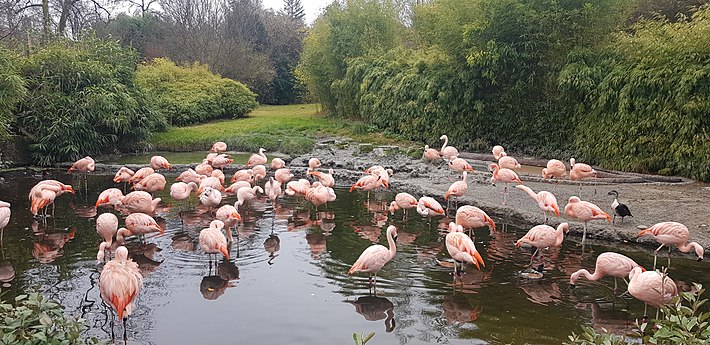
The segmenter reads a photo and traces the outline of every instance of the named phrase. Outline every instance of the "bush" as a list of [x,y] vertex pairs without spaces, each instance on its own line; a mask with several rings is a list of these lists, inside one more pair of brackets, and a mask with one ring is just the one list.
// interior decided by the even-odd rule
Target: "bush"
[[135,51],[123,48],[115,43],[88,38],[78,42],[57,41],[23,60],[20,65],[20,73],[26,80],[27,94],[18,105],[14,115],[13,130],[31,140],[30,150],[34,161],[44,166],[61,161],[71,161],[90,154],[125,149],[132,149],[141,145],[152,129],[161,127],[161,121],[150,109],[141,91],[134,83],[134,75],[137,59]]
[[25,84],[25,80],[19,75],[16,67],[17,63],[16,58],[9,52],[0,47],[0,137],[5,137],[8,133],[8,127],[11,121],[13,112],[17,103],[19,102],[26,92]]
[[15,298],[15,306],[0,300],[0,319],[4,320],[0,330],[0,343],[4,344],[25,345],[56,344],[73,344],[80,345],[101,343],[96,338],[82,339],[82,332],[88,329],[83,319],[66,316],[60,304],[48,300],[38,293],[32,293],[28,295],[21,295]]
[[208,66],[197,63],[188,67],[180,67],[168,59],[164,58],[157,58],[148,63],[139,66],[136,78],[137,82],[146,92],[154,109],[164,116],[168,123],[180,126],[206,122],[213,119],[224,118],[239,118],[245,116],[258,105],[255,94],[242,84],[236,81],[218,76],[209,71]]

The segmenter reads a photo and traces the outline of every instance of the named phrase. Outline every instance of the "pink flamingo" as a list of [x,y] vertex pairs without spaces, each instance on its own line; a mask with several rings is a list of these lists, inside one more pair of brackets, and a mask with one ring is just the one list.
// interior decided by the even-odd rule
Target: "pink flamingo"
[[245,181],[251,183],[255,182],[254,181],[254,173],[252,169],[243,169],[235,172],[230,181],[230,182]]
[[249,159],[245,167],[248,168],[258,165],[266,164],[267,162],[267,158],[265,154],[264,155],[265,150],[264,148],[260,148],[258,154],[253,154]]
[[257,197],[257,193],[264,193],[264,190],[259,186],[255,186],[252,188],[240,188],[237,192],[237,202],[234,204],[237,208],[254,199]]
[[447,213],[449,206],[449,201],[448,203],[450,197],[459,197],[464,196],[468,189],[467,176],[467,171],[463,171],[463,179],[459,181],[453,182],[447,191],[444,196],[444,198],[447,202]]
[[173,199],[182,203],[182,202],[190,197],[193,191],[195,191],[199,188],[195,182],[183,183],[185,182],[176,182],[171,185],[170,190],[170,195]]
[[307,191],[310,187],[310,181],[303,179],[301,179],[297,181],[291,181],[287,183],[285,191],[284,190],[285,194],[292,196],[296,194],[305,195]]
[[580,197],[572,196],[568,199],[568,203],[565,207],[564,211],[566,216],[573,219],[576,219],[583,222],[584,226],[582,244],[585,243],[587,222],[596,219],[605,219],[611,223],[612,219],[606,212],[602,211],[599,207],[592,203],[580,200]]
[[688,253],[693,249],[698,257],[698,261],[703,261],[704,248],[696,242],[689,242],[689,230],[685,225],[675,222],[661,222],[663,223],[658,223],[640,232],[639,236],[650,234],[654,236],[656,241],[661,244],[654,252],[654,264],[653,269],[656,270],[657,254],[663,246],[668,246],[668,265],[670,268],[670,254],[672,246],[676,246],[682,253]]
[[138,296],[143,285],[142,278],[138,265],[130,259],[128,259],[128,251],[125,246],[121,246],[116,249],[116,253],[114,259],[104,265],[100,275],[99,281],[100,295],[105,302],[111,305],[116,312],[119,321],[123,320],[124,332],[124,341],[127,340],[126,324],[127,318],[132,312],[134,308],[134,300]]
[[314,182],[311,187],[307,190],[305,195],[306,199],[315,205],[317,211],[317,207],[322,205],[328,202],[328,190],[319,182]]
[[221,153],[226,151],[227,149],[227,144],[223,142],[219,141],[213,144],[210,150],[210,152]]
[[375,176],[380,178],[380,184],[385,188],[389,188],[389,178],[393,173],[393,169],[385,169],[383,166],[375,165],[365,170],[365,173]]
[[[221,220],[213,220],[210,224],[209,228],[205,228],[200,232],[199,239],[200,246],[205,253],[209,255],[221,253],[227,260],[230,260],[230,255],[228,250],[226,237],[221,233],[225,225]],[[210,266],[211,264],[211,257],[210,259]],[[215,256],[215,262],[217,261]]]
[[79,175],[83,175],[84,179],[85,190],[88,190],[88,186],[87,175],[88,172],[93,172],[95,169],[95,161],[89,156],[87,156],[78,160],[68,169],[67,174],[72,174],[70,173],[77,172],[81,174]]
[[532,266],[533,260],[540,249],[550,247],[558,247],[562,244],[564,237],[564,233],[569,232],[569,223],[563,222],[556,229],[548,225],[537,225],[532,228],[520,239],[516,243],[516,247],[520,247],[523,243],[537,248],[531,257],[530,265]]
[[369,204],[370,192],[375,189],[381,185],[381,177],[373,175],[366,175],[361,178],[355,183],[351,187],[348,192],[351,192],[356,189],[366,190],[368,194],[367,198]]
[[594,274],[591,274],[587,269],[581,269],[573,273],[570,277],[570,285],[574,288],[578,279],[584,277],[591,281],[596,281],[606,276],[610,276],[614,277],[614,291],[617,291],[617,277],[621,278],[625,281],[632,269],[636,267],[641,267],[642,271],[646,271],[633,260],[626,256],[615,252],[604,252],[597,257]]
[[442,135],[439,139],[439,140],[443,140],[445,141],[440,150],[440,152],[441,156],[447,159],[451,159],[452,156],[458,156],[459,154],[458,150],[455,147],[451,146],[447,146],[448,144],[448,136],[444,135]]
[[212,165],[213,162],[216,157],[220,155],[220,153],[213,152],[209,152],[211,153],[208,153],[205,159],[203,159],[202,163],[206,163],[210,165]]
[[506,155],[505,153],[505,149],[501,146],[499,145],[497,145],[493,147],[492,152],[493,155],[495,160],[497,161],[502,157]]
[[11,215],[11,204],[3,201],[0,201],[0,244],[2,244],[4,232],[4,228],[8,225]]
[[315,170],[319,168],[320,168],[321,164],[320,160],[317,158],[310,158],[308,162],[309,169],[311,170]]
[[581,195],[582,188],[582,184],[581,180],[586,178],[593,177],[597,177],[597,172],[590,166],[586,164],[580,163],[576,163],[574,158],[570,158],[570,171],[569,175],[571,180],[579,180],[579,189],[580,187],[579,194]]
[[432,163],[440,159],[441,158],[439,152],[435,149],[429,147],[429,145],[425,145],[423,155],[423,160],[427,162]]
[[279,158],[273,158],[270,165],[270,169],[272,170],[276,170],[281,169],[285,167],[285,162],[283,159]]
[[502,155],[498,161],[500,168],[505,168],[513,170],[515,169],[519,169],[522,167],[521,166],[518,161],[514,158],[509,156],[504,152],[503,151]]
[[135,173],[134,171],[126,167],[121,167],[115,175],[113,179],[114,183],[127,183],[130,179]]
[[218,169],[214,169],[211,174],[210,176],[213,177],[215,177],[219,180],[221,185],[224,185],[225,181],[225,175],[222,170]]
[[232,184],[227,188],[225,190],[226,193],[231,194],[236,194],[239,189],[243,187],[251,188],[251,184],[249,182],[245,181],[237,181]]
[[496,182],[501,182],[505,185],[504,189],[503,205],[505,205],[508,192],[508,183],[516,182],[517,183],[522,184],[522,182],[516,173],[512,170],[504,168],[500,168],[498,164],[494,163],[490,163],[489,168],[493,171],[493,175],[491,181],[494,186]]
[[275,171],[274,176],[276,180],[282,184],[287,184],[294,176],[290,171],[289,169],[285,168],[280,168]]
[[267,174],[265,165],[257,165],[252,168],[252,169],[254,176],[254,182],[255,184],[259,183],[260,180],[264,179]]
[[480,228],[486,226],[495,231],[496,229],[496,225],[494,221],[482,210],[477,207],[468,205],[464,205],[458,209],[456,215],[455,220],[456,224],[460,225],[466,229],[471,229]]
[[221,192],[217,189],[207,186],[198,188],[198,190],[200,203],[208,207],[210,211],[215,207],[219,206],[222,200],[222,196]]
[[213,158],[213,159],[211,163],[212,167],[216,169],[223,169],[233,162],[233,159],[230,159],[228,155],[224,154],[220,154]]
[[165,177],[159,173],[154,173],[147,176],[134,184],[132,188],[139,191],[145,191],[149,193],[152,193],[164,190],[165,189],[166,181]]
[[267,196],[272,202],[275,206],[276,200],[282,193],[281,187],[281,183],[277,181],[272,177],[271,176],[269,180],[265,185],[264,190]]
[[547,167],[542,169],[542,175],[544,179],[553,178],[562,178],[566,172],[566,168],[565,164],[561,161],[554,159],[552,159],[547,162]]
[[119,209],[123,209],[129,213],[153,213],[161,200],[161,198],[156,198],[154,200],[150,194],[144,191],[135,191],[128,194],[121,199],[121,204],[116,205]]
[[156,155],[157,156],[152,156],[150,160],[150,164],[151,168],[155,170],[165,169],[169,170],[173,168],[166,158],[162,156]]
[[418,201],[417,208],[418,213],[423,216],[428,217],[429,221],[429,225],[431,222],[431,216],[444,216],[445,214],[443,207],[434,199],[426,196],[422,196]]
[[116,241],[120,244],[124,244],[125,238],[134,235],[140,236],[144,238],[146,234],[157,232],[161,235],[165,233],[164,229],[160,227],[153,217],[144,213],[132,213],[126,217],[125,223],[127,227],[118,229],[116,236]]
[[121,190],[116,188],[108,188],[100,193],[98,197],[96,202],[95,207],[99,207],[102,205],[108,205],[112,207],[116,207],[116,206],[121,204],[121,200],[122,200],[124,196]]
[[[445,243],[448,252],[454,261],[454,270],[453,274],[454,278],[462,276],[464,263],[468,262],[475,265],[480,270],[480,265],[485,266],[485,264],[480,254],[476,249],[475,245],[469,236],[463,233],[463,227],[452,222],[449,222],[449,232],[446,236]],[[459,264],[461,265],[461,270],[456,270]]]
[[156,173],[154,169],[150,167],[147,167],[137,170],[131,177],[128,182],[131,183],[136,183],[140,181],[147,176],[152,175],[150,174]]
[[329,173],[325,173],[317,171],[309,171],[308,174],[311,175],[315,176],[320,182],[323,186],[330,187],[330,188],[334,187],[335,182],[332,173],[333,175],[333,169],[329,169]]
[[96,230],[99,235],[103,240],[102,244],[104,245],[103,249],[100,245],[99,251],[97,254],[97,260],[102,261],[105,255],[105,250],[111,247],[113,240],[113,236],[117,233],[118,229],[119,221],[115,215],[111,213],[103,213],[97,217],[96,222]]
[[214,168],[212,167],[211,163],[207,160],[203,160],[203,162],[195,167],[195,172],[200,175],[206,176],[210,176]]
[[416,208],[418,204],[418,200],[410,194],[402,192],[397,194],[394,201],[393,200],[389,207],[389,213],[394,214],[396,210],[402,209],[404,214],[403,217],[406,217],[406,213],[408,209]]
[[382,268],[382,267],[394,257],[396,253],[396,247],[395,243],[397,235],[397,229],[391,225],[387,228],[386,235],[388,242],[389,248],[383,246],[378,244],[372,245],[365,249],[356,261],[348,271],[350,275],[361,272],[365,272],[370,274],[369,285],[371,290],[374,288],[376,295],[376,275]]
[[176,179],[176,181],[187,183],[193,182],[197,184],[199,183],[201,179],[201,175],[199,174],[194,170],[190,168],[189,169],[181,173]]
[[451,156],[448,165],[449,167],[452,171],[461,173],[466,171],[473,172],[475,172],[473,168],[468,162],[463,159],[459,158],[456,156]]
[[[671,303],[673,298],[678,295],[678,288],[674,281],[665,274],[657,271],[644,271],[642,267],[634,267],[629,274],[628,292],[637,299],[642,301],[646,304],[644,312],[644,323],[647,318],[647,304],[657,308],[661,305],[667,305]],[[658,309],[657,311],[656,319],[658,319]]]
[[556,197],[551,193],[547,191],[541,191],[536,193],[530,188],[526,186],[522,185],[516,185],[515,187],[526,192],[529,195],[538,203],[539,208],[543,211],[544,217],[544,223],[547,224],[548,222],[548,216],[554,213],[558,218],[560,215],[560,211],[558,206]]
[[197,193],[201,193],[204,188],[209,187],[210,187],[219,191],[225,190],[221,182],[218,177],[210,176],[201,179]]
[[46,215],[46,209],[49,205],[53,205],[55,198],[66,192],[75,193],[74,189],[69,185],[67,185],[55,180],[45,180],[36,184],[30,191],[29,196],[31,203],[31,211],[34,216],[38,215],[40,209],[45,208],[45,217]]
[[233,226],[237,231],[237,237],[238,235],[238,230],[237,223],[242,220],[240,215],[235,207],[231,205],[223,205],[216,211],[215,218],[223,223],[226,228],[226,232],[229,244],[233,242],[233,236],[231,230]]

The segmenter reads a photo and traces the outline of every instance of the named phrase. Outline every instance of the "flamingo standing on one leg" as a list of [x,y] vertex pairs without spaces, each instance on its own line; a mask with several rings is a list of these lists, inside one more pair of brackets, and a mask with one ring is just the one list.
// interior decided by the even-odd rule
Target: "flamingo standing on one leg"
[[[468,205],[465,205],[460,208],[457,211],[455,219],[456,224],[461,225],[465,229],[471,229],[480,228],[486,226],[495,231],[496,229],[496,225],[494,221],[482,210],[477,207]],[[470,235],[472,236],[472,230]]]
[[457,172],[459,173],[468,172],[466,171],[471,172],[473,173],[474,171],[473,167],[465,160],[457,157],[458,156],[451,156],[448,165],[451,171]]
[[593,177],[597,177],[597,172],[590,166],[586,164],[580,163],[576,163],[574,158],[571,158],[570,161],[570,174],[569,172],[570,179],[574,181],[577,180],[579,181],[579,193],[581,197],[582,191],[582,184],[581,180],[586,178]]
[[226,151],[227,149],[227,144],[223,142],[219,141],[213,144],[210,150],[210,152],[221,153]]
[[698,257],[698,261],[703,261],[704,248],[696,242],[689,242],[689,230],[685,225],[675,222],[661,222],[663,223],[658,223],[640,232],[639,236],[650,234],[654,236],[656,241],[661,244],[654,252],[654,264],[653,269],[656,270],[657,254],[663,246],[668,246],[668,265],[670,268],[670,252],[672,246],[676,246],[682,253],[688,253],[693,249]]
[[418,200],[410,194],[402,192],[404,193],[399,193],[395,196],[395,200],[390,204],[389,211],[393,215],[397,210],[402,209],[404,214],[403,219],[406,215],[407,209],[416,208],[418,203]]
[[185,183],[183,182],[176,182],[171,185],[170,190],[170,196],[178,202],[182,203],[191,196],[192,192],[198,190],[198,185],[194,182]]
[[396,247],[395,243],[397,235],[397,229],[391,225],[387,228],[386,235],[388,242],[389,248],[383,246],[378,244],[372,245],[364,250],[357,260],[347,272],[351,275],[360,272],[370,273],[369,285],[370,289],[374,289],[376,295],[376,275],[382,268],[382,267],[394,257],[396,253]]
[[277,181],[272,177],[270,177],[268,182],[265,184],[264,188],[264,192],[267,196],[272,202],[272,203],[275,207],[276,201],[276,199],[281,195],[282,191],[281,187],[281,183]]
[[[209,255],[221,253],[227,260],[230,260],[230,254],[227,245],[227,238],[221,233],[225,225],[221,220],[213,220],[210,224],[209,228],[205,228],[200,232],[199,239],[200,246],[205,253]],[[210,259],[210,267],[211,265],[211,257]]]
[[[449,200],[450,197],[459,197],[464,196],[468,189],[467,176],[467,171],[463,171],[463,179],[455,182],[451,184],[451,185],[445,194],[444,198],[447,202],[447,208],[446,212],[448,213],[450,201]],[[459,203],[456,203],[456,207],[457,205]]]
[[542,168],[542,176],[544,179],[555,178],[561,178],[565,175],[566,171],[566,167],[563,162],[555,159],[552,159],[547,162],[546,168]]
[[504,168],[500,168],[498,164],[492,162],[489,167],[493,171],[493,175],[491,181],[494,186],[496,182],[500,182],[504,183],[505,187],[504,186],[503,200],[502,204],[505,206],[508,192],[508,183],[514,182],[522,184],[522,182],[516,173],[512,170]]
[[429,145],[425,145],[423,155],[423,157],[422,157],[424,161],[430,163],[434,164],[433,163],[441,158],[440,153],[435,149],[429,147]]
[[287,184],[294,176],[290,171],[289,169],[285,168],[280,168],[275,171],[274,176],[275,179],[282,184]]
[[127,338],[126,325],[127,317],[132,313],[134,306],[133,302],[140,292],[143,285],[140,270],[137,264],[128,258],[128,250],[122,246],[116,249],[116,253],[114,259],[105,265],[100,275],[99,282],[100,293],[103,300],[114,308],[117,314],[119,321],[123,321],[124,327],[124,342]]
[[113,241],[113,236],[117,233],[118,229],[119,221],[115,215],[111,213],[103,213],[97,217],[96,222],[96,230],[103,240],[102,244],[105,244],[104,248],[100,248],[97,254],[97,260],[103,260],[105,253],[105,249],[109,249]]
[[459,154],[458,150],[455,147],[451,146],[447,146],[449,140],[447,135],[443,135],[438,139],[440,140],[444,140],[444,143],[441,148],[440,151],[441,156],[445,158],[450,160],[452,156],[458,156]]
[[160,227],[153,217],[143,213],[132,213],[126,217],[125,221],[126,227],[118,229],[116,236],[117,243],[122,244],[124,243],[126,237],[134,235],[145,237],[146,234],[157,232],[161,235],[165,233],[164,229]]
[[88,188],[87,173],[95,171],[95,161],[89,156],[85,157],[77,161],[68,169],[67,173],[70,174],[76,171],[83,175],[84,179],[85,188],[85,192],[88,192]]
[[234,227],[237,232],[237,240],[239,235],[238,232],[238,222],[242,220],[240,215],[235,207],[231,205],[223,205],[216,211],[215,218],[223,222],[226,229],[227,238],[229,243],[233,243],[233,236],[231,232],[231,228]]
[[540,249],[551,247],[558,247],[562,244],[564,237],[564,233],[569,232],[569,224],[565,222],[559,225],[556,229],[547,225],[537,225],[532,228],[520,239],[516,242],[516,246],[519,247],[523,244],[527,244],[536,247],[536,250],[531,257],[530,266],[533,264],[533,260]]
[[572,288],[574,288],[578,279],[584,277],[591,281],[596,281],[606,276],[610,276],[614,277],[614,290],[616,293],[617,287],[617,278],[621,278],[625,281],[632,269],[636,267],[641,267],[644,272],[645,270],[633,260],[626,256],[615,252],[604,252],[597,257],[594,274],[591,274],[587,269],[581,269],[573,273],[570,277],[570,284]]
[[257,193],[264,193],[264,190],[259,186],[255,186],[251,188],[240,188],[237,192],[237,201],[234,205],[237,209],[241,206],[248,202],[249,202],[257,197]]
[[[678,295],[678,288],[674,281],[665,274],[657,271],[644,271],[642,267],[635,267],[630,271],[629,275],[628,292],[634,297],[644,302],[646,305],[644,312],[644,323],[647,318],[647,304],[657,308],[661,305],[665,305],[669,304],[674,296]],[[658,310],[656,317],[658,320]]]
[[431,216],[444,216],[445,214],[443,207],[434,199],[426,196],[422,196],[418,201],[417,208],[418,213],[423,216],[428,217],[429,221],[429,224],[431,224]]
[[516,185],[515,187],[526,192],[529,195],[538,203],[539,208],[543,211],[544,217],[544,223],[547,224],[548,222],[548,216],[554,213],[558,218],[560,215],[560,211],[558,206],[556,197],[551,193],[547,191],[541,191],[536,193],[530,188],[526,186],[522,185]]
[[599,207],[592,203],[580,200],[580,197],[572,196],[568,199],[568,203],[565,207],[564,211],[566,216],[583,222],[584,226],[582,244],[583,246],[586,236],[587,222],[596,219],[605,219],[611,224],[612,219],[606,212],[602,211]]
[[157,156],[152,156],[150,160],[150,167],[156,171],[160,169],[167,169],[169,170],[173,168],[166,158],[162,156],[156,155]]
[[1,245],[3,241],[4,229],[8,224],[11,216],[11,204],[3,201],[0,201],[0,243]]
[[361,178],[355,183],[354,183],[349,190],[349,193],[356,189],[360,189],[364,190],[368,192],[367,199],[369,205],[370,191],[375,189],[381,185],[381,177],[373,175],[366,175]]
[[258,154],[252,154],[245,166],[245,168],[249,168],[257,165],[261,165],[266,164],[268,160],[267,159],[266,155],[264,154],[265,150],[264,148],[260,148]]
[[[446,236],[446,240],[445,241],[447,250],[454,261],[454,271],[453,273],[454,279],[458,276],[460,277],[463,272],[463,264],[467,262],[475,265],[480,271],[480,265],[485,266],[485,264],[481,256],[470,237],[463,232],[463,227],[452,222],[449,222],[449,232]],[[460,271],[456,268],[460,263],[462,267]]]

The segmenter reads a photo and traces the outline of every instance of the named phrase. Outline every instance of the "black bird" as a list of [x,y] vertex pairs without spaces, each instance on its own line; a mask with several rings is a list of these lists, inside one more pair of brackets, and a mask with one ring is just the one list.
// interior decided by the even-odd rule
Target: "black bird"
[[613,225],[615,222],[615,218],[617,215],[621,217],[623,222],[624,218],[628,216],[633,217],[630,210],[627,205],[619,203],[617,199],[619,195],[619,191],[613,190],[607,193],[615,197],[611,205],[614,212]]

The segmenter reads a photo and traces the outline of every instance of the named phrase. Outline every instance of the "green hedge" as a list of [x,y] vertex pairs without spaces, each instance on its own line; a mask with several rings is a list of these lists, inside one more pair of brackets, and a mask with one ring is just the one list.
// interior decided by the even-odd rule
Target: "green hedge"
[[161,113],[170,124],[181,126],[190,124],[201,123],[214,119],[223,118],[236,118],[243,117],[258,106],[255,94],[242,84],[236,81],[218,76],[209,71],[207,66],[196,63],[192,66],[181,67],[166,58],[159,58],[139,66],[136,78],[137,83],[145,90],[151,101],[152,108]]
[[0,48],[0,137],[5,137],[8,133],[8,128],[11,122],[13,112],[16,106],[21,100],[26,93],[25,80],[19,74],[17,69],[18,59],[10,52],[4,49]]

